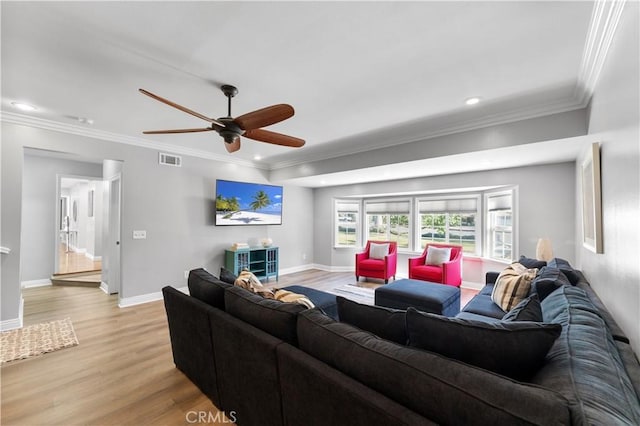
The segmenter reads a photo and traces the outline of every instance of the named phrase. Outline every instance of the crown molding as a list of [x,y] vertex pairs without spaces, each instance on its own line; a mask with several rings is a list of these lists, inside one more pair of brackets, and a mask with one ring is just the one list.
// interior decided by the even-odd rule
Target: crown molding
[[582,105],[586,106],[590,100],[593,93],[603,67],[625,5],[626,0],[597,0],[594,5],[586,40],[576,88],[576,98],[579,99]]
[[[307,156],[303,159],[285,160],[271,164],[270,170],[275,170],[302,165],[314,161],[321,161],[348,155],[352,155],[376,149],[380,149],[463,132],[529,119],[585,108],[588,104],[593,94],[622,14],[626,0],[595,0],[578,75],[578,79],[572,97],[563,100],[539,104],[505,112],[487,115],[474,120],[461,120],[449,126],[426,132],[404,140],[395,140],[391,142],[387,139],[383,142],[368,141],[366,145],[325,154]],[[366,137],[375,139],[375,133],[370,133]]]
[[581,100],[572,97],[547,103],[532,105],[509,111],[485,115],[475,119],[462,119],[449,126],[438,128],[437,124],[430,124],[431,130],[391,141],[384,137],[376,141],[376,132],[353,136],[353,138],[366,138],[368,142],[364,145],[360,144],[356,147],[328,153],[315,155],[306,155],[304,159],[287,160],[271,164],[270,171],[302,165],[315,161],[323,161],[344,156],[358,154],[378,149],[393,147],[398,147],[402,145],[469,131],[552,115],[584,108],[585,106]]
[[85,137],[135,146],[160,151],[165,151],[173,153],[239,165],[266,169],[265,165],[260,165],[253,162],[230,156],[224,156],[201,150],[192,149],[174,145],[120,134],[56,121],[5,111],[0,111],[0,121],[12,124],[21,125]]

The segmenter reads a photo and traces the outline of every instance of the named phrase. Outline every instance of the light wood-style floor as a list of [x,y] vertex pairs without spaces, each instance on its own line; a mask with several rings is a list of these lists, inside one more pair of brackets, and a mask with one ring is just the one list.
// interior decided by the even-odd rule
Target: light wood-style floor
[[65,243],[60,243],[58,249],[58,268],[57,273],[60,274],[72,273],[88,271],[101,271],[101,260],[95,261],[90,259],[82,253],[77,253],[72,251],[66,252],[67,247]]
[[[33,358],[7,363],[1,367],[1,425],[172,425],[191,424],[186,415],[191,412],[204,412],[214,418],[218,410],[173,364],[166,317],[163,302],[159,301],[122,309],[117,307],[117,297],[107,295],[95,288],[51,286],[23,290],[25,302],[24,324],[29,325],[67,317],[71,317],[80,345]],[[353,273],[330,273],[313,270],[283,276],[271,285],[283,287],[289,285],[300,284],[323,290],[355,282]],[[463,299],[468,300],[475,292],[463,289]],[[360,282],[364,286],[378,286],[376,282]],[[176,283],[177,288],[185,283]]]

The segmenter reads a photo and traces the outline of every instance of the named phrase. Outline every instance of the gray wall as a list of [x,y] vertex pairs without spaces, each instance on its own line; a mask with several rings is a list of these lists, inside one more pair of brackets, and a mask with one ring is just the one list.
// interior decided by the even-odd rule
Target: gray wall
[[[589,130],[593,141],[601,141],[601,172],[602,186],[604,254],[596,254],[582,247],[581,243],[582,233],[578,232],[578,263],[596,291],[630,339],[636,353],[640,355],[640,232],[638,219],[640,215],[640,129],[640,91],[639,82],[640,70],[638,58],[640,34],[639,13],[640,5],[636,2],[627,2],[592,101]],[[577,225],[581,223],[580,211],[578,207],[576,219]]]
[[[575,163],[560,163],[555,164],[429,177],[386,182],[363,184],[317,189],[315,194],[316,220],[314,228],[315,263],[337,267],[354,265],[354,249],[333,248],[333,199],[338,197],[373,194],[391,194],[399,192],[428,191],[475,187],[510,185],[518,185],[518,209],[519,233],[517,241],[519,253],[534,256],[537,239],[544,236],[551,238],[555,255],[573,261],[575,257],[575,230],[572,225],[575,217]],[[399,256],[397,273],[407,276],[407,255]],[[477,281],[478,277],[464,277],[465,280]]]
[[[101,178],[102,170],[102,164],[89,163],[55,158],[47,158],[33,155],[25,154],[24,158],[22,204],[22,230],[21,282],[27,281],[47,279],[55,272],[55,246],[58,240],[58,225],[56,221],[56,210],[58,205],[57,194],[57,178],[58,174]],[[85,247],[81,243],[78,247]],[[80,220],[84,215],[79,215]]]
[[[224,249],[234,242],[269,236],[280,249],[281,269],[302,267],[306,263],[311,263],[313,254],[313,231],[310,225],[314,219],[312,190],[290,186],[284,188],[283,226],[214,227],[215,178],[267,183],[264,171],[249,167],[184,156],[183,167],[179,168],[158,165],[158,151],[139,147],[6,123],[2,123],[2,245],[12,248],[12,253],[2,257],[2,321],[18,317],[20,293],[19,259],[23,254],[20,245],[22,182],[22,151],[24,146],[74,153],[91,158],[122,160],[122,297],[131,297],[159,292],[164,285],[185,286],[184,271],[196,267],[206,267],[216,273],[223,262]],[[132,240],[132,230],[147,230],[147,240]],[[301,260],[302,253],[307,253],[307,260]]]

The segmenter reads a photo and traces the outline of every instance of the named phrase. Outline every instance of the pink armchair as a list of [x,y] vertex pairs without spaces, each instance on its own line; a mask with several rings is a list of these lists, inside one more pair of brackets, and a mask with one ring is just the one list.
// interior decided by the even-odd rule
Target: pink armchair
[[[397,264],[397,246],[396,242],[390,241],[367,241],[364,251],[355,255],[356,281],[361,276],[373,278],[384,279],[386,284],[391,276],[395,279]],[[370,258],[371,243],[380,244],[389,244],[388,254],[382,258]]]
[[[463,254],[463,250],[462,246],[444,244],[428,243],[421,256],[414,258],[408,258],[409,279],[413,279],[445,284],[459,287],[462,281],[461,274],[461,266]],[[429,246],[440,248],[451,248],[451,252],[450,259],[441,265],[426,265],[426,259]]]

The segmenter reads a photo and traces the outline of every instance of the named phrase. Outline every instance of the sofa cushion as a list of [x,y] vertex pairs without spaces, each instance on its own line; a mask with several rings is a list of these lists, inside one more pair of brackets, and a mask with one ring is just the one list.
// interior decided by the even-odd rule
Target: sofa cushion
[[513,263],[502,271],[495,283],[491,297],[493,301],[505,311],[508,312],[522,300],[527,297],[530,289],[531,282],[535,277],[537,273],[537,269],[529,269],[518,263]]
[[287,342],[295,345],[297,343],[296,328],[297,314],[307,309],[302,305],[295,303],[285,303],[271,299],[266,299],[239,287],[234,286],[225,289],[225,306],[228,313],[266,332]]
[[373,333],[382,338],[404,345],[407,341],[405,311],[378,306],[374,306],[362,304],[352,301],[338,295],[336,298],[338,310],[338,316],[340,321],[348,323],[361,329]]
[[544,320],[562,325],[562,334],[555,342],[547,355],[544,367],[538,371],[532,382],[562,394],[569,400],[574,424],[640,424],[640,402],[610,332],[601,316],[584,291],[574,286],[562,286],[550,295],[541,303]]
[[308,287],[295,285],[282,288],[282,290],[286,290],[306,296],[313,304],[317,308],[321,309],[325,314],[335,319],[338,319],[338,312],[336,299],[335,295]]
[[531,292],[537,294],[541,302],[550,294],[558,288],[567,285],[571,285],[569,281],[562,271],[557,268],[546,266],[540,270],[538,274],[531,284]]
[[548,262],[547,266],[555,268],[560,269],[563,273],[568,279],[572,285],[576,285],[580,280],[580,275],[574,269],[569,262],[563,259],[559,258],[553,258]]
[[504,321],[525,321],[542,322],[543,320],[540,302],[537,294],[532,294],[532,295],[523,300],[510,311],[501,319]]
[[[509,425],[540,424],[570,424],[570,418],[566,400],[560,395],[542,388],[517,382],[496,374],[429,352],[396,344],[359,329],[349,324],[335,322],[313,308],[298,315],[298,339],[302,350],[350,377],[421,415],[439,424],[452,424],[452,418],[457,424],[472,425],[501,424]],[[340,419],[334,423],[348,423],[348,419]]]
[[[505,311],[493,302],[490,291],[492,290],[493,286],[485,286],[485,288],[477,295],[470,300],[464,308],[462,312],[467,312],[479,315],[500,319],[505,315]],[[487,295],[485,289],[490,292]]]
[[221,267],[220,272],[220,280],[222,281],[233,285],[234,284],[237,277],[234,273],[223,267]]
[[521,255],[518,261],[518,263],[522,264],[524,266],[528,269],[540,269],[548,264],[547,263],[546,261],[527,257],[523,255]]
[[212,306],[223,310],[225,309],[224,296],[224,289],[232,285],[223,282],[201,267],[190,271],[188,278],[188,286],[190,295]]
[[545,324],[530,322],[496,322],[492,323],[471,321],[455,318],[449,318],[434,314],[424,313],[409,307],[407,314],[408,345],[430,351],[519,380],[529,380],[543,364],[546,354],[561,331],[559,324]]

